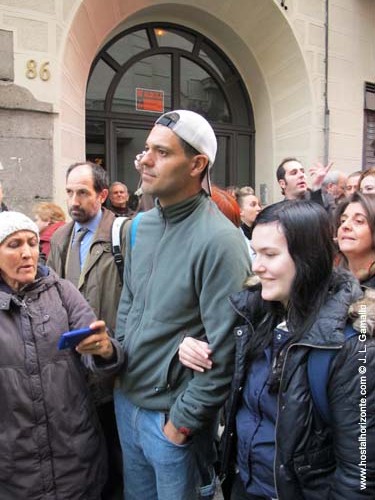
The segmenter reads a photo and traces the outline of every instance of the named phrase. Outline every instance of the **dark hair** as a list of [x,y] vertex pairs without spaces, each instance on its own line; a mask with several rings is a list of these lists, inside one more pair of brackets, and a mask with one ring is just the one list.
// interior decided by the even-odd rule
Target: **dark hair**
[[300,162],[297,158],[293,157],[287,157],[283,159],[277,168],[276,173],[277,181],[286,179],[285,178],[285,174],[286,172],[284,166],[287,163],[293,161]]
[[[194,156],[204,154],[202,153],[201,153],[187,142],[183,139],[181,137],[177,136],[180,142],[185,154],[188,158],[193,158]],[[200,177],[201,181],[203,180],[207,172],[209,161],[207,157],[207,163],[205,168],[202,172]]]
[[93,186],[96,193],[99,193],[103,191],[103,189],[109,189],[109,184],[108,177],[107,173],[102,166],[96,163],[90,161],[78,162],[73,164],[69,166],[66,172],[66,181],[72,170],[80,166],[88,166],[91,170],[93,181]]
[[308,201],[283,201],[269,206],[262,210],[258,215],[254,223],[254,228],[259,225],[274,222],[278,223],[286,239],[289,253],[296,267],[296,274],[292,284],[288,307],[288,319],[294,332],[303,332],[310,323],[326,296],[331,277],[333,267],[334,251],[333,237],[329,218],[325,210],[316,203]]
[[[286,173],[284,165],[289,162],[291,161],[295,161],[300,163],[298,159],[294,157],[285,157],[281,162],[277,168],[276,174],[277,180],[277,181],[284,180],[285,180],[285,175]],[[281,194],[285,196],[285,190],[282,186],[281,189]]]
[[[349,204],[354,203],[360,203],[364,210],[366,214],[368,224],[371,232],[372,240],[372,245],[375,250],[375,194],[364,194],[358,191],[356,191],[348,198],[339,204],[335,212],[335,223],[336,233],[340,225],[340,221],[341,217]],[[340,251],[339,254],[344,264],[344,267],[348,267],[348,263],[346,258]]]
[[187,142],[183,139],[181,137],[177,136],[181,143],[183,149],[186,156],[191,157],[202,154],[196,149]]
[[[326,297],[331,280],[333,268],[334,250],[333,237],[329,218],[325,210],[319,204],[308,201],[294,200],[279,202],[268,206],[261,211],[255,220],[253,228],[262,224],[277,223],[282,231],[286,239],[289,253],[295,265],[296,273],[291,288],[287,311],[283,311],[279,303],[270,303],[266,306],[278,322],[282,316],[287,316],[288,328],[294,340],[299,339],[312,323],[319,309]],[[271,342],[273,328],[276,326],[272,320],[268,325],[268,331],[264,333],[264,340],[251,348],[258,352]]]
[[332,279],[334,252],[333,236],[329,218],[325,210],[318,204],[310,201],[292,200],[287,200],[267,206],[258,215],[254,223],[254,228],[262,224],[277,223],[286,238],[289,253],[294,263],[296,272],[292,285],[288,305],[286,311],[280,302],[272,302],[262,301],[265,314],[263,320],[256,326],[257,334],[253,336],[249,346],[249,360],[254,359],[268,346],[272,344],[273,329],[285,318],[291,337],[287,345],[278,354],[270,378],[270,392],[278,391],[285,354],[290,343],[300,339],[305,331],[312,325],[320,308],[326,299]]

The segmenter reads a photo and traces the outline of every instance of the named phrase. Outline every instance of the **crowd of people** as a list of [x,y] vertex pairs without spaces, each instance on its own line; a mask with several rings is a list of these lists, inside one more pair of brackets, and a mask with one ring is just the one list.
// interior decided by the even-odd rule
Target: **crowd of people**
[[[70,223],[59,205],[48,202],[37,203],[30,216],[7,209],[0,184],[0,382],[3,400],[0,439],[0,498],[40,500],[49,498],[76,500],[212,500],[220,484],[224,500],[352,500],[375,497],[375,337],[375,169],[345,173],[317,163],[310,169],[311,187],[301,162],[296,157],[286,157],[274,171],[284,200],[263,207],[252,186],[222,188],[211,183],[210,175],[217,153],[217,141],[211,125],[199,114],[183,109],[162,114],[156,121],[134,163],[142,179],[136,195],[130,195],[124,182],[109,182],[103,167],[86,161],[67,168],[65,189]],[[59,350],[58,345],[62,333],[89,326],[89,333],[73,347]]]

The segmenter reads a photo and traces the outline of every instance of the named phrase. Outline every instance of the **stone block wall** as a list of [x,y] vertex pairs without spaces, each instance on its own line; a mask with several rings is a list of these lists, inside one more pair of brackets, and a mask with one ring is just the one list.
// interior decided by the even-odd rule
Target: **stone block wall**
[[12,209],[31,215],[32,206],[39,201],[52,200],[53,196],[53,134],[54,116],[52,112],[52,105],[36,100],[28,90],[13,83],[13,52],[12,33],[0,29],[0,44],[1,48],[0,59],[0,180],[3,186],[4,196],[4,202]]

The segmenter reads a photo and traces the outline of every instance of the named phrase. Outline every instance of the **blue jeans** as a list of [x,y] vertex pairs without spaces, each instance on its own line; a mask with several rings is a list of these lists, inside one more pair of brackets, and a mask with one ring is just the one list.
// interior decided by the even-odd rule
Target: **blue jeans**
[[115,411],[121,446],[123,451],[124,481],[124,494],[126,500],[195,500],[198,496],[199,480],[191,441],[183,445],[177,445],[168,440],[163,431],[166,420],[166,415],[160,412],[142,409],[132,404],[118,387],[114,392]]

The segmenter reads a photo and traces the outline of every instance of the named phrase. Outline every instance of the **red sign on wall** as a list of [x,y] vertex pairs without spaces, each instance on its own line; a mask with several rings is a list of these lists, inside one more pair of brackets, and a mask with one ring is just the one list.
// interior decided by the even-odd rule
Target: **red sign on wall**
[[146,111],[151,112],[155,112],[164,113],[164,91],[139,88],[136,88],[136,110]]

